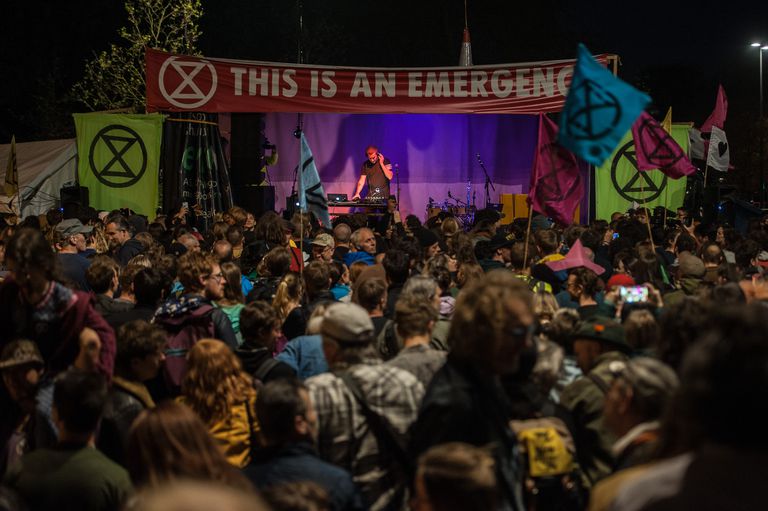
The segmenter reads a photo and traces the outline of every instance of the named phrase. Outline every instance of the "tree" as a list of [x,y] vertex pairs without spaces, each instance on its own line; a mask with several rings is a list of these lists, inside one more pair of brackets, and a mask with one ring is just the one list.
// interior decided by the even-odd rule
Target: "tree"
[[109,49],[97,54],[94,59],[86,63],[83,78],[73,88],[74,95],[91,110],[129,109],[138,112],[144,112],[146,95],[144,54],[146,47],[177,53],[198,55],[197,42],[201,34],[198,23],[202,13],[201,0],[125,0],[125,8],[128,16],[127,25],[117,31],[122,40],[119,44],[112,44]]

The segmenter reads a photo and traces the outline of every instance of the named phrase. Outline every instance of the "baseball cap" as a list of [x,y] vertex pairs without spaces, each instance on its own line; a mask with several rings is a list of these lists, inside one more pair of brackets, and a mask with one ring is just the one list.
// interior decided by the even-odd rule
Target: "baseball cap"
[[80,220],[76,218],[63,220],[63,221],[56,225],[55,230],[58,234],[64,237],[73,236],[77,234],[89,234],[94,228],[90,226],[84,226]]
[[32,340],[20,339],[12,342],[5,346],[0,355],[0,369],[4,369],[17,366],[31,363],[35,363],[43,366],[44,362],[36,344]]
[[354,303],[333,303],[325,312],[320,330],[323,337],[328,337],[340,343],[355,344],[366,344],[371,341],[374,328],[373,324],[366,310]]
[[329,247],[333,248],[335,245],[334,238],[330,234],[324,233],[320,233],[312,240],[311,244],[324,247]]

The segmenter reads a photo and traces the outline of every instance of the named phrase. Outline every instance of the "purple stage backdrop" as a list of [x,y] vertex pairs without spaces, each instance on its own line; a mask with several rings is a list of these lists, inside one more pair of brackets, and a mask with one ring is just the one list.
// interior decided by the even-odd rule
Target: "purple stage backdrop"
[[[378,146],[381,153],[394,164],[399,164],[401,212],[405,214],[413,213],[423,218],[430,197],[437,202],[443,202],[450,193],[465,202],[468,180],[479,208],[485,205],[484,176],[477,159],[478,152],[496,188],[491,194],[491,202],[500,202],[501,193],[525,193],[528,189],[537,134],[537,117],[524,115],[402,114],[371,115],[357,114],[305,114],[304,131],[314,156],[326,193],[347,193],[351,199],[354,192],[361,164],[365,161],[364,149],[370,144]],[[277,113],[266,115],[266,136],[279,147],[279,162],[269,170],[272,183],[276,188],[277,208],[282,209],[291,190],[295,167],[299,159],[299,141],[292,136],[298,122],[296,114]],[[390,186],[392,195],[396,193],[396,183],[394,179]]]

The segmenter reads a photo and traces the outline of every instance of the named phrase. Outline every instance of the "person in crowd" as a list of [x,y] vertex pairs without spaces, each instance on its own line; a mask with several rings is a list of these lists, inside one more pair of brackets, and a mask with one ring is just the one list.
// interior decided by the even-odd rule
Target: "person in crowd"
[[98,425],[107,397],[107,383],[103,376],[94,372],[71,369],[62,373],[56,378],[53,402],[53,417],[59,433],[59,442],[54,448],[41,448],[27,454],[6,474],[4,482],[22,496],[31,511],[44,511],[52,509],[94,511],[108,511],[119,509],[131,494],[133,489],[128,473],[94,447]]
[[261,260],[257,268],[257,272],[259,276],[254,282],[252,291],[246,295],[246,302],[249,303],[256,300],[263,300],[271,303],[275,298],[278,286],[282,278],[289,273],[291,265],[291,256],[290,251],[283,247],[276,247],[269,251]]
[[350,240],[352,231],[348,223],[340,222],[333,228],[334,245],[333,258],[334,260],[343,261],[345,256],[350,250]]
[[137,417],[130,431],[127,454],[127,468],[133,483],[137,488],[161,488],[171,483],[187,480],[192,481],[212,482],[243,490],[250,490],[251,486],[247,479],[233,466],[229,463],[218,442],[212,437],[203,421],[188,406],[172,401],[166,401],[154,408],[146,409]]
[[166,340],[163,330],[159,327],[142,320],[136,320],[127,323],[120,327],[117,333],[117,353],[115,363],[115,372],[103,416],[97,445],[101,451],[118,463],[124,466],[130,428],[138,415],[145,409],[154,407],[155,403],[145,383],[157,376],[165,359],[164,348]]
[[328,493],[319,485],[312,482],[305,481],[301,482],[292,482],[279,484],[266,489],[259,493],[269,505],[273,511],[294,511],[298,510],[319,511],[331,511],[331,502]]
[[134,257],[142,252],[144,248],[140,241],[133,238],[133,227],[123,215],[115,215],[107,219],[105,226],[105,233],[109,243],[109,247],[112,252],[112,255],[121,267],[125,266]]
[[374,325],[374,336],[377,337],[385,326],[388,320],[384,315],[384,311],[387,301],[387,285],[385,281],[381,279],[371,278],[360,284],[357,289],[356,302],[367,311]]
[[302,305],[305,289],[304,280],[301,275],[292,272],[285,275],[279,282],[272,305],[278,313],[282,322],[282,330],[285,337],[289,340],[305,333],[306,329],[306,325],[307,311]]
[[657,353],[658,349],[660,332],[657,320],[653,313],[646,308],[637,308],[628,313],[623,324],[625,331],[627,342],[635,353],[650,355]]
[[319,484],[328,494],[332,511],[351,511],[364,509],[360,495],[349,472],[320,459],[316,453],[314,445],[317,432],[317,417],[306,386],[297,380],[285,379],[268,383],[260,390],[257,405],[257,414],[265,447],[256,456],[253,464],[245,469],[245,473],[258,489],[268,488],[286,482],[310,481]]
[[374,257],[376,254],[376,238],[374,232],[366,226],[353,232],[350,238],[350,251],[344,257],[344,262],[347,266],[351,266],[355,261],[362,261],[370,265],[375,263]]
[[29,340],[19,339],[6,345],[0,354],[0,373],[4,387],[10,398],[8,405],[3,408],[4,412],[0,424],[0,477],[24,455],[34,449],[38,444],[40,435],[38,426],[41,419],[36,410],[38,392],[44,371],[44,361],[35,343]]
[[416,472],[414,484],[415,493],[412,499],[411,508],[415,511],[459,511],[470,509],[481,511],[490,511],[498,509],[499,493],[494,458],[488,451],[468,444],[457,442],[450,442],[432,447],[419,457]]
[[186,365],[185,358],[189,349],[200,339],[211,336],[222,341],[233,350],[237,347],[237,340],[229,319],[223,311],[214,307],[213,302],[224,297],[223,281],[224,276],[219,265],[211,256],[196,252],[188,252],[179,258],[178,271],[178,278],[184,289],[184,294],[179,298],[169,298],[155,313],[153,321],[165,330],[169,339],[165,369],[169,380],[170,392],[177,393]]
[[574,301],[578,303],[577,311],[583,321],[596,316],[612,317],[616,312],[611,305],[604,303],[598,303],[597,296],[603,289],[603,284],[601,279],[596,275],[594,271],[588,268],[579,267],[570,271],[566,285],[566,289]]
[[403,349],[392,359],[387,364],[409,371],[416,376],[426,389],[435,374],[445,362],[447,352],[435,349],[430,346],[432,338],[432,330],[438,318],[438,313],[433,304],[411,295],[404,294],[397,303],[395,309],[395,323],[397,332],[403,341]]
[[159,269],[153,268],[139,268],[133,279],[133,295],[135,298],[135,303],[134,307],[128,310],[111,314],[107,319],[108,323],[115,329],[128,322],[136,320],[143,320],[149,322],[153,317],[163,298],[169,289],[169,279]]
[[200,242],[196,236],[189,232],[185,232],[177,237],[177,242],[184,247],[186,252],[201,252],[201,247]]
[[610,319],[599,316],[595,316],[583,322],[572,336],[573,348],[577,363],[583,375],[565,388],[560,397],[561,404],[572,414],[576,429],[574,435],[581,468],[593,484],[610,473],[615,461],[611,448],[616,439],[605,426],[603,413],[606,397],[616,377],[616,370],[626,366],[627,356],[631,349],[626,342],[624,328]]
[[240,314],[244,307],[244,297],[242,291],[241,280],[242,276],[239,268],[235,263],[229,262],[225,262],[220,265],[222,276],[223,274],[223,297],[215,302],[215,306],[224,312],[229,320],[236,338],[238,346],[242,344],[243,338],[240,329]]
[[335,244],[333,236],[326,233],[320,233],[312,240],[311,245],[312,254],[311,255],[313,260],[321,260],[330,263],[333,259]]
[[0,342],[1,349],[14,339],[25,338],[36,342],[44,361],[47,373],[51,377],[75,364],[86,365],[95,350],[98,371],[110,377],[113,371],[115,348],[115,338],[113,330],[96,310],[91,296],[85,292],[68,289],[57,281],[55,255],[40,231],[29,228],[22,228],[17,231],[9,241],[5,257],[11,275],[0,286]]
[[92,292],[93,290],[95,301],[95,308],[103,317],[108,318],[110,315],[127,311],[133,308],[133,304],[125,300],[121,301],[114,298],[114,295],[119,287],[119,276],[120,268],[116,262],[110,257],[105,255],[96,256],[86,271],[86,279]]
[[692,296],[698,293],[702,289],[707,271],[704,262],[699,258],[688,252],[683,252],[678,255],[677,283],[678,289],[664,294],[664,300],[669,305],[673,305],[681,300],[684,296]]
[[85,226],[77,219],[68,219],[56,224],[54,231],[54,246],[57,252],[57,259],[62,269],[63,277],[82,291],[91,291],[85,277],[85,273],[91,262],[83,255],[86,249],[86,236],[92,232],[93,227]]
[[440,252],[439,236],[432,230],[425,228],[419,228],[414,234],[421,250],[421,260],[426,261]]
[[764,505],[763,485],[768,451],[761,421],[755,419],[768,413],[768,381],[764,370],[768,362],[768,346],[765,342],[765,327],[768,322],[768,313],[762,304],[752,304],[745,306],[715,308],[710,314],[710,327],[690,349],[684,358],[679,390],[675,398],[675,414],[671,419],[679,430],[667,452],[673,455],[655,464],[620,489],[612,508],[619,511],[695,509],[705,511],[720,509],[746,510],[761,509]]
[[362,494],[365,506],[373,510],[400,508],[405,505],[408,467],[405,448],[408,442],[408,431],[417,414],[424,390],[417,378],[407,371],[382,364],[376,353],[373,343],[373,325],[366,311],[358,305],[350,303],[334,303],[326,309],[320,328],[323,340],[323,350],[331,372],[314,376],[306,381],[311,400],[318,414],[318,451],[321,458],[349,471]]
[[321,261],[312,261],[306,267],[304,271],[304,280],[306,288],[305,290],[307,301],[306,310],[309,315],[318,303],[337,301],[330,290],[332,279],[331,280],[329,265]]
[[114,293],[115,301],[122,304],[125,303],[130,304],[131,309],[135,306],[136,300],[134,289],[134,280],[135,276],[140,270],[151,267],[151,262],[147,258],[146,264],[140,259],[146,259],[146,256],[142,254],[135,258],[119,272],[118,281],[119,289]]
[[323,350],[322,338],[320,334],[320,328],[327,305],[321,303],[314,310],[307,323],[306,334],[296,337],[288,342],[283,350],[275,358],[284,362],[294,369],[298,378],[304,380],[316,375],[324,373],[329,370]]
[[463,289],[458,298],[448,340],[451,350],[444,365],[434,376],[421,405],[418,418],[411,431],[412,437],[409,452],[414,459],[435,445],[450,442],[465,442],[478,447],[493,444],[496,477],[499,484],[499,509],[522,509],[521,474],[517,459],[517,442],[509,424],[513,417],[511,405],[501,384],[501,377],[519,371],[521,351],[532,345],[534,318],[531,307],[531,294],[526,285],[505,269],[487,273],[483,278]]
[[510,238],[502,232],[498,232],[487,243],[482,259],[478,259],[479,264],[483,267],[484,271],[488,272],[494,269],[507,268],[511,262],[511,249],[515,243],[514,238]]
[[250,463],[253,453],[258,447],[258,435],[259,427],[255,414],[256,393],[252,377],[243,371],[241,362],[227,345],[217,339],[202,339],[189,350],[187,370],[182,383],[182,396],[178,399],[195,411],[207,426],[212,436],[217,440],[227,459],[234,466],[242,468]]
[[238,263],[244,250],[245,237],[242,226],[236,224],[229,227],[226,234],[226,239],[230,244],[232,248],[232,260]]
[[[443,298],[441,295],[441,290],[435,279],[427,276],[414,276],[407,281],[398,300],[409,297],[431,304],[438,312],[438,316],[432,328],[430,346],[437,350],[446,351],[449,349],[448,341],[450,325],[450,318],[441,313],[443,303]],[[403,346],[402,339],[398,338],[398,350]],[[451,310],[455,310],[455,303],[451,306]]]
[[219,509],[230,511],[279,511],[273,505],[268,506],[262,498],[249,489],[245,488],[237,488],[214,481],[188,480],[174,481],[158,486],[146,487],[138,491],[124,511],[209,511]]
[[394,308],[397,301],[404,286],[410,275],[411,267],[409,257],[403,250],[391,249],[386,252],[382,264],[384,268],[388,286],[387,291],[387,303],[384,312],[385,317],[392,319],[394,315]]
[[240,314],[240,324],[244,342],[235,352],[241,361],[244,371],[263,383],[278,379],[295,377],[296,371],[286,363],[273,358],[273,354],[277,340],[282,336],[280,318],[274,308],[265,302],[258,301],[250,303],[243,308]]
[[331,286],[329,290],[336,301],[351,301],[351,293],[348,267],[344,263],[337,261],[331,261],[328,265],[331,282]]
[[661,420],[679,385],[678,377],[672,369],[664,363],[650,357],[638,357],[628,361],[623,368],[616,368],[615,372],[616,376],[605,398],[603,415],[606,428],[618,439],[612,447],[612,452],[615,457],[614,471],[619,471],[649,461],[658,449],[658,445],[661,432]]

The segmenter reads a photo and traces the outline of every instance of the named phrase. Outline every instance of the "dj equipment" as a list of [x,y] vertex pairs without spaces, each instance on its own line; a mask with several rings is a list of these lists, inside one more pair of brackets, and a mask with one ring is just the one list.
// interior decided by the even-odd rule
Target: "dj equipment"
[[381,209],[387,207],[387,199],[364,199],[359,201],[351,201],[347,200],[334,202],[330,201],[328,203],[328,207],[351,207],[369,209]]

